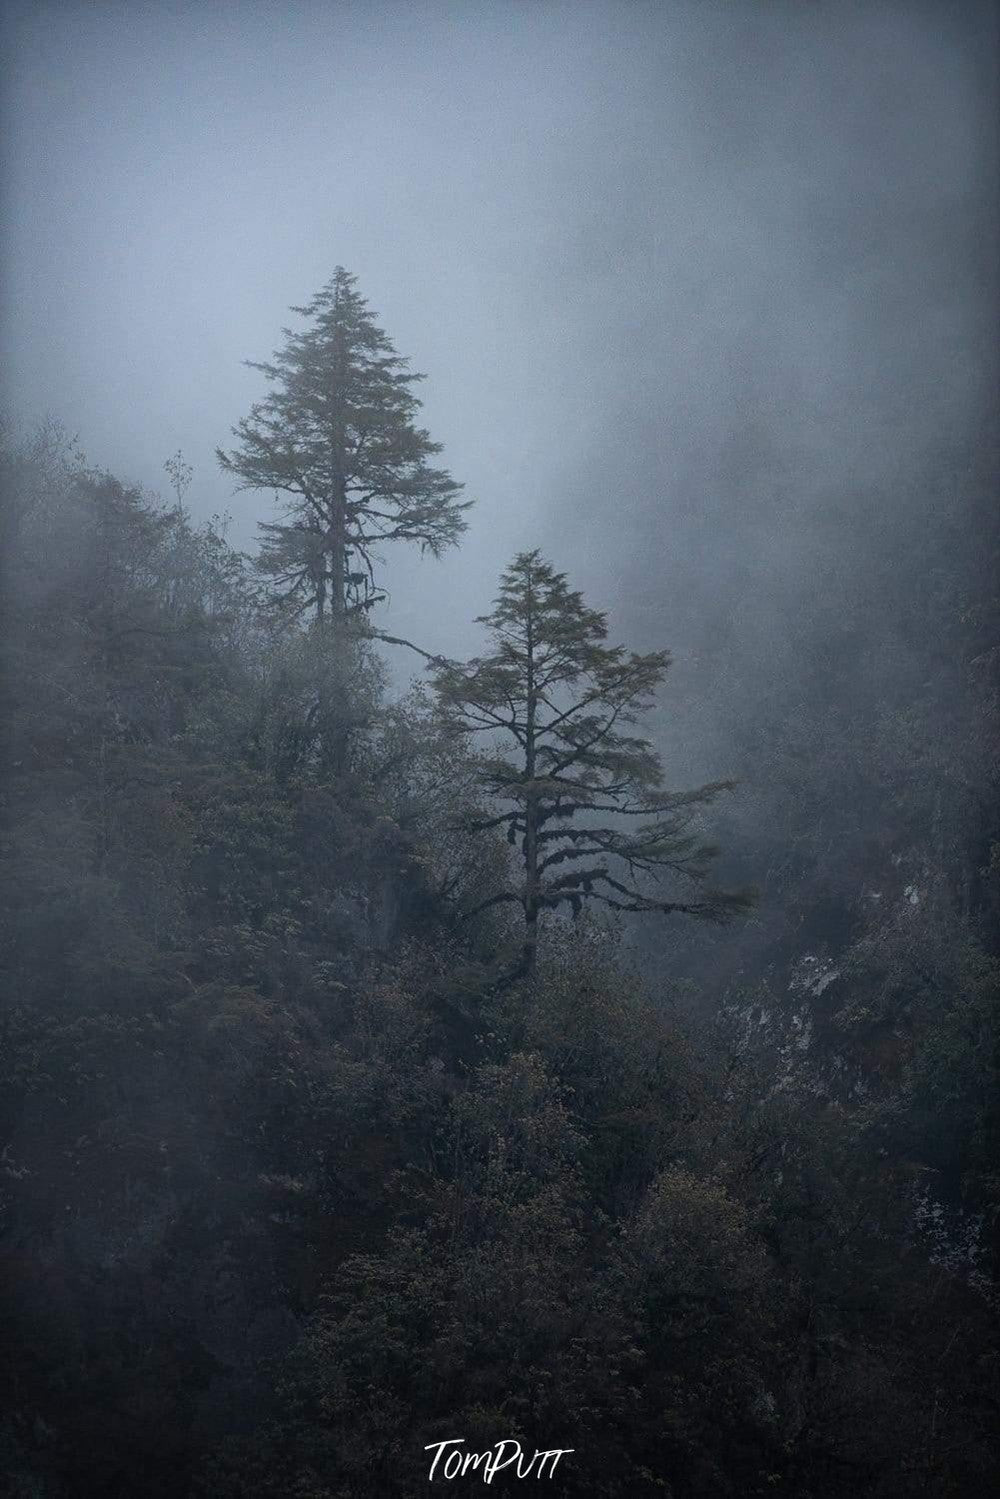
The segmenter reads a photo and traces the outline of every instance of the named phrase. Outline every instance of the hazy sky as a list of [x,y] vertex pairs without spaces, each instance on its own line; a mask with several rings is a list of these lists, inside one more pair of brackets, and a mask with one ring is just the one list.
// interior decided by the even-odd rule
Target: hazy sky
[[196,515],[230,509],[236,538],[249,545],[267,497],[233,496],[212,455],[265,384],[239,361],[272,353],[291,304],[305,302],[340,262],[350,269],[399,350],[426,374],[424,420],[476,505],[466,546],[442,563],[392,557],[390,624],[435,649],[462,650],[468,619],[488,603],[499,568],[517,547],[539,543],[628,628],[693,641],[751,587],[762,598],[809,573],[830,498],[862,491],[906,500],[930,455],[963,449],[987,399],[994,282],[996,7],[985,4],[721,0],[675,3],[251,4],[65,3],[4,5],[3,312],[6,406],[27,419],[51,412],[77,433],[91,461],[166,493],[163,460],[179,446],[196,471],[189,501]]

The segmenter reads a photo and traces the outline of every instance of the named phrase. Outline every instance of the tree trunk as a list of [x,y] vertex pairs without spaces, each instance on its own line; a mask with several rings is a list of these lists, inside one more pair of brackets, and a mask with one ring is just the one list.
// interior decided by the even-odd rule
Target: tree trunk
[[329,769],[339,778],[347,768],[349,738],[347,681],[349,672],[346,591],[347,513],[346,437],[342,421],[338,421],[331,434],[331,458],[332,482],[327,511],[328,522],[323,561],[328,577],[331,630],[330,646],[332,657],[333,689],[323,706],[324,734],[324,753]]
[[315,577],[314,583],[315,591],[316,622],[321,627],[325,617],[326,607],[326,593],[325,559],[321,548],[318,548],[318,556],[314,561]]
[[525,770],[525,835],[523,848],[525,872],[524,902],[525,930],[523,953],[523,966],[527,977],[532,975],[536,966],[539,909],[538,892],[538,845],[537,800],[534,787],[535,767],[535,728],[537,707],[534,670],[534,643],[531,583],[529,575],[526,626],[527,682],[526,699]]
[[327,540],[327,557],[329,564],[330,601],[331,611],[337,630],[338,638],[342,641],[343,625],[347,611],[346,588],[346,483],[342,475],[338,479],[336,491],[331,497],[331,514]]

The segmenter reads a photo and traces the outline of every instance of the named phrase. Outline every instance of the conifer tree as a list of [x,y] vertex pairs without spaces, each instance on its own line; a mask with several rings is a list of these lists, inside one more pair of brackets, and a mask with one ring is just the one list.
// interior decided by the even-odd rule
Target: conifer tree
[[523,968],[530,973],[535,962],[539,916],[544,911],[568,906],[576,915],[587,900],[624,912],[684,913],[719,921],[748,904],[747,895],[720,891],[704,884],[716,850],[698,835],[696,813],[733,783],[718,781],[681,794],[666,791],[659,758],[649,742],[632,731],[640,714],[649,707],[671,661],[666,650],[642,655],[607,644],[606,615],[589,607],[537,551],[520,553],[503,574],[493,612],[476,620],[489,628],[493,651],[465,664],[450,662],[435,667],[435,684],[444,714],[457,732],[492,735],[499,743],[481,759],[481,783],[501,809],[472,823],[473,832],[504,827],[509,843],[520,847],[520,877],[475,909],[508,901],[522,908],[525,926]]
[[241,489],[271,490],[284,499],[285,515],[280,522],[262,524],[261,567],[273,580],[274,597],[299,615],[311,609],[317,623],[358,620],[385,595],[375,578],[379,547],[385,542],[408,541],[436,556],[458,540],[466,525],[460,484],[428,462],[441,448],[413,420],[421,404],[411,389],[423,376],[410,372],[354,287],[356,278],[341,267],[307,305],[290,309],[310,321],[304,331],[283,330],[286,345],[268,362],[246,362],[266,376],[274,388],[232,431],[240,445],[231,452],[216,450],[222,468],[239,478]]

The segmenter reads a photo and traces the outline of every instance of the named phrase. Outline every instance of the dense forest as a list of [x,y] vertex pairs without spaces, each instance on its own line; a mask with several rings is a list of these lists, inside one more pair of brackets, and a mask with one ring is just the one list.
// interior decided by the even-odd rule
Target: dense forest
[[[460,547],[470,508],[422,427],[411,374],[348,274],[339,269],[260,373],[269,388],[218,456],[262,517],[261,546],[251,557],[187,509],[192,472],[175,454],[160,499],[85,461],[55,422],[6,433],[3,454],[3,892],[0,1237],[3,1277],[0,1471],[18,1499],[408,1496],[423,1493],[436,1443],[567,1450],[550,1482],[562,1494],[896,1499],[987,1494],[997,1480],[1000,1415],[1000,814],[998,808],[1000,568],[994,431],[931,476],[905,527],[868,526],[866,569],[834,577],[792,645],[799,667],[747,702],[736,638],[674,685],[667,642],[617,644],[605,611],[538,549],[496,559],[497,595],[483,599],[475,656],[447,659],[395,633],[380,574],[385,551]],[[728,723],[731,779],[672,785],[656,750],[664,712],[680,738],[707,698]],[[412,689],[395,691],[381,654],[385,643],[417,652]],[[891,626],[873,577],[892,575]],[[502,1493],[522,1482],[511,1465],[492,1480]]]

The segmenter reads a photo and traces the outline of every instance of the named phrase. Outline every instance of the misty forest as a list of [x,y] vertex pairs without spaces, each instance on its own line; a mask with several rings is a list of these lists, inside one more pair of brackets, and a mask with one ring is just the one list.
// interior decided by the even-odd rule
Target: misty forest
[[337,7],[5,5],[2,518],[0,1076],[0,1492],[24,1499],[407,1499],[433,1486],[653,1499],[966,1499],[1000,1484],[1000,532],[996,358],[996,8],[989,4],[376,4]]

